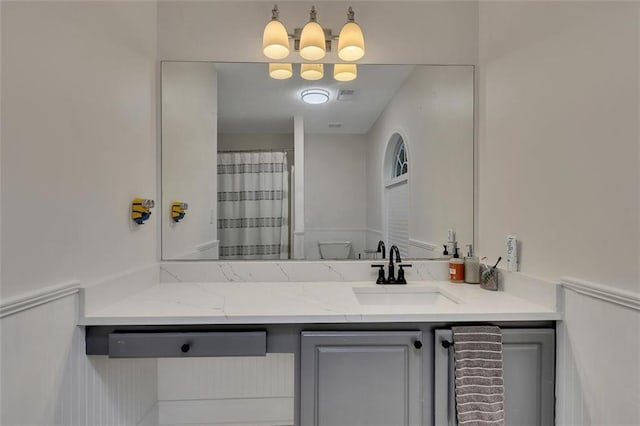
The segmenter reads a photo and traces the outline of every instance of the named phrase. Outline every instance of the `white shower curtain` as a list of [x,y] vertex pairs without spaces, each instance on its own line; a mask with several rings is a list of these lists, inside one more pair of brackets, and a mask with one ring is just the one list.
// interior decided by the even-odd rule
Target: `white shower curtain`
[[217,174],[218,178],[218,235],[220,246],[219,259],[289,259],[289,201],[288,174],[286,154],[282,152],[238,152],[218,154]]

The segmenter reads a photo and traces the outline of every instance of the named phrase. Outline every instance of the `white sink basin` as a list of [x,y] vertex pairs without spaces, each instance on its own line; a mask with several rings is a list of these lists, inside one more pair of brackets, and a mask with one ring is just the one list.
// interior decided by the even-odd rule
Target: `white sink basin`
[[454,304],[460,303],[455,298],[442,292],[437,287],[410,288],[402,287],[359,288],[355,287],[352,289],[360,305],[429,305],[437,303]]

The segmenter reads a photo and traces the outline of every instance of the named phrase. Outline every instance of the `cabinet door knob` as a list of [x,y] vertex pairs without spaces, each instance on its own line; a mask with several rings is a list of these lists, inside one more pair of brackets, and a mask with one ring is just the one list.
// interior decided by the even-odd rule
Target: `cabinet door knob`
[[413,342],[414,347],[417,349],[421,349],[423,345],[421,341],[417,340]]
[[180,348],[183,353],[187,353],[190,349],[190,345],[186,343],[182,345],[181,348]]

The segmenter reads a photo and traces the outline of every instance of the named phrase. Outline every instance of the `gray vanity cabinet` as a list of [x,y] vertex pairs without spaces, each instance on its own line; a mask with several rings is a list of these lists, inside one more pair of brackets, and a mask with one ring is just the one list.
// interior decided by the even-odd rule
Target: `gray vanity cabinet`
[[301,426],[419,426],[422,420],[421,409],[422,331],[375,331],[347,332],[335,331],[331,332],[303,332],[301,336]]
[[[503,361],[505,389],[505,420],[507,425],[530,426],[554,425],[555,401],[555,333],[553,329],[503,329]],[[434,425],[443,425],[456,426],[453,366],[453,349],[443,347],[442,341],[451,341],[452,335],[451,330],[435,330],[435,341]]]

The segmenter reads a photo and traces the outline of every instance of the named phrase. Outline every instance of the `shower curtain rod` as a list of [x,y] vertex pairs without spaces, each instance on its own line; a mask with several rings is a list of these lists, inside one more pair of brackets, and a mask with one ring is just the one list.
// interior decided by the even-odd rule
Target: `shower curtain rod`
[[292,148],[288,148],[284,149],[258,149],[236,150],[222,150],[216,151],[219,153],[229,153],[250,152],[287,152],[294,151],[294,149]]

